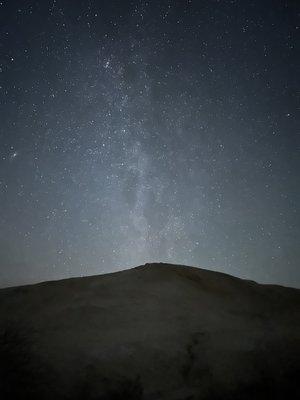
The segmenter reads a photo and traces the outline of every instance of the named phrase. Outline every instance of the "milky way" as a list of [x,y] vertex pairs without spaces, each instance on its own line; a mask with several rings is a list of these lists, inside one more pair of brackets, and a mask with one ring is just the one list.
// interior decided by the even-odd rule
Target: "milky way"
[[255,280],[300,286],[298,241],[299,161],[296,136],[296,108],[297,64],[295,44],[296,22],[296,2],[282,1],[81,1],[71,2],[66,0],[24,1],[0,1],[0,266],[0,285],[7,285],[110,272],[154,261],[162,261],[204,267]]

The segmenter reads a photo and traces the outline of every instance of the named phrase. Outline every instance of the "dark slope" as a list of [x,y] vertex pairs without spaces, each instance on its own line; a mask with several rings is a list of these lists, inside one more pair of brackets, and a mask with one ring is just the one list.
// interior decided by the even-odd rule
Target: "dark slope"
[[268,285],[262,285],[223,274],[195,268],[163,264],[147,264],[137,268],[111,274],[57,281],[0,290],[0,388],[3,399],[17,398],[24,399],[159,399],[265,399],[268,395],[274,399],[291,398],[299,368],[300,342],[300,290]]

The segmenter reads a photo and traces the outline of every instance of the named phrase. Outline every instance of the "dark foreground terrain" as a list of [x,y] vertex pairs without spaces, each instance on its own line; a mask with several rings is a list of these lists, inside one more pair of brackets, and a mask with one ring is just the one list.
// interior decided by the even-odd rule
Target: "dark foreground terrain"
[[71,279],[0,290],[0,399],[102,400],[145,399],[187,400],[266,399],[297,399],[300,358],[300,290],[268,285],[262,285],[223,274],[195,268],[163,264],[147,264],[137,268],[107,275]]

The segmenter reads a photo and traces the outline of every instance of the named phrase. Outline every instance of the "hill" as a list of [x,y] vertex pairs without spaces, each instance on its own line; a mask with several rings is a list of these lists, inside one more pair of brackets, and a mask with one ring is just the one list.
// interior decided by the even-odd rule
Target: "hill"
[[292,392],[296,390],[300,364],[300,290],[272,285],[263,285],[224,274],[191,267],[166,264],[146,264],[139,267],[111,274],[62,280],[0,290],[0,387],[1,399],[55,399],[116,400],[121,399],[144,400],[191,400],[292,398]]

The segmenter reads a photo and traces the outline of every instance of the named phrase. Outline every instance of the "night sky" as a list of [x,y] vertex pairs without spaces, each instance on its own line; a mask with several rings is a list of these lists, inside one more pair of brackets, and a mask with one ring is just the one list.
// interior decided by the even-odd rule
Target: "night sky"
[[0,286],[68,277],[105,273],[157,261],[199,266],[262,282],[300,286],[299,255],[299,163],[296,132],[296,89],[298,85],[296,47],[297,21],[296,1],[244,1],[190,0],[128,1],[64,0],[22,1],[0,1]]

